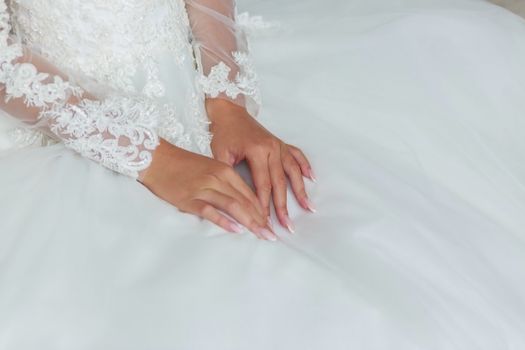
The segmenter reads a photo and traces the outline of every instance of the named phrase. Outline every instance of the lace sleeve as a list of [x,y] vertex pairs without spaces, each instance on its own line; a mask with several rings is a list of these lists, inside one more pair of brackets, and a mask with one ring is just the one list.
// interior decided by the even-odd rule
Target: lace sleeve
[[261,102],[257,76],[250,58],[248,44],[245,33],[236,22],[235,0],[185,0],[193,37],[193,42],[201,75],[198,79],[198,84],[207,97],[227,99],[246,108],[254,117],[258,112]]
[[160,142],[155,131],[157,112],[154,105],[142,98],[126,96],[113,96],[100,100],[95,99],[50,63],[43,58],[25,48],[11,32],[10,15],[5,0],[0,0],[0,108],[27,127],[36,128],[63,142],[66,146],[112,170],[134,178],[140,178],[141,172],[147,168],[152,160],[152,153]]

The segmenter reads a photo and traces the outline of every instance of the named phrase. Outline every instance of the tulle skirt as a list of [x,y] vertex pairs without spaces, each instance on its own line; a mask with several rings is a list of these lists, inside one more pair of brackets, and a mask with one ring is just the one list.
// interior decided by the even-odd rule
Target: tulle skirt
[[[77,155],[60,145],[4,152],[0,154],[0,349],[283,349],[524,349],[525,337],[525,21],[484,1],[342,1],[330,3],[315,1],[247,1],[239,5],[278,24],[251,39],[265,99],[260,121],[286,141],[301,147],[310,158],[320,181],[307,187],[318,212],[309,215],[290,199],[290,213],[296,227],[295,235],[278,228],[279,242],[262,242],[250,234],[228,234],[161,201],[135,181],[113,173]],[[245,167],[238,169],[248,178]]]

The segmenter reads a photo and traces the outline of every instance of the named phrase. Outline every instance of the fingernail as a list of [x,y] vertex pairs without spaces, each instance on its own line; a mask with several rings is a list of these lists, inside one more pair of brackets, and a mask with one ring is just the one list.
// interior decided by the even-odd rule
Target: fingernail
[[242,233],[244,230],[240,225],[234,222],[230,222],[230,224],[229,226],[232,231],[236,233]]
[[313,213],[315,213],[317,211],[313,204],[310,200],[311,199],[305,198],[304,200],[304,204],[309,211]]
[[290,233],[295,233],[294,227],[292,222],[288,216],[286,216],[285,215],[284,220],[285,225]]
[[272,233],[272,232],[265,228],[263,228],[260,232],[265,238],[271,241],[276,241],[277,239],[276,235]]
[[312,168],[310,168],[309,171],[309,178],[315,183],[317,182],[317,178]]
[[268,216],[267,219],[267,223],[269,227],[273,230],[274,228],[273,223],[270,216]]

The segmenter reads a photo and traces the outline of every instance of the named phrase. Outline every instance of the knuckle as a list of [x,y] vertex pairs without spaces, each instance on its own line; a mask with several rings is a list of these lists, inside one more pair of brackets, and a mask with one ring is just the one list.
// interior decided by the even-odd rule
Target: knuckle
[[280,144],[278,140],[274,138],[270,137],[265,137],[264,139],[260,140],[256,143],[253,146],[253,150],[255,153],[262,154],[266,154],[271,151],[275,150],[278,147],[280,147]]
[[184,201],[180,203],[177,206],[178,211],[179,211],[186,214],[189,213],[198,215],[200,207],[196,206],[192,206],[190,202]]
[[289,161],[289,171],[294,174],[298,174],[301,173],[301,169],[297,163],[297,162],[290,160]]
[[267,154],[268,152],[268,147],[265,142],[266,141],[262,141],[257,143],[252,146],[252,151],[255,155],[259,156],[263,156]]
[[277,206],[276,210],[279,215],[283,216],[287,216],[288,214],[288,212],[285,205],[279,206],[281,205]]
[[276,175],[275,180],[276,185],[280,187],[286,186],[286,177],[282,174],[278,174],[280,175]]
[[285,199],[281,199],[276,203],[274,203],[275,206],[278,211],[283,212],[287,212],[286,200]]
[[198,209],[198,215],[202,217],[209,216],[212,214],[213,209],[211,205],[207,204],[202,206]]
[[273,150],[280,150],[281,146],[281,141],[275,138],[271,138],[267,141],[268,143],[268,147],[269,147]]
[[257,190],[260,192],[271,192],[272,188],[272,186],[271,182],[268,181],[264,181],[257,186]]
[[217,188],[220,181],[219,180],[216,176],[212,174],[207,174],[209,175],[204,175],[202,182],[207,187],[213,188]]

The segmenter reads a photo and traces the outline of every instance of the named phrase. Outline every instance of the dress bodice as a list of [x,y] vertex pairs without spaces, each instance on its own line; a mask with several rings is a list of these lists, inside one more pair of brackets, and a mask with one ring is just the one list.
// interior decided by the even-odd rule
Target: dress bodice
[[[163,95],[164,89],[160,81],[156,59],[161,51],[170,51],[173,61],[181,65],[184,61],[193,59],[192,50],[189,40],[189,23],[183,0],[52,0],[11,0],[11,10],[16,23],[16,29],[25,44],[39,51],[60,67],[75,72],[79,72],[108,86],[125,92],[142,92],[151,97],[157,97]],[[137,91],[133,79],[140,70],[146,79],[141,91]]]

